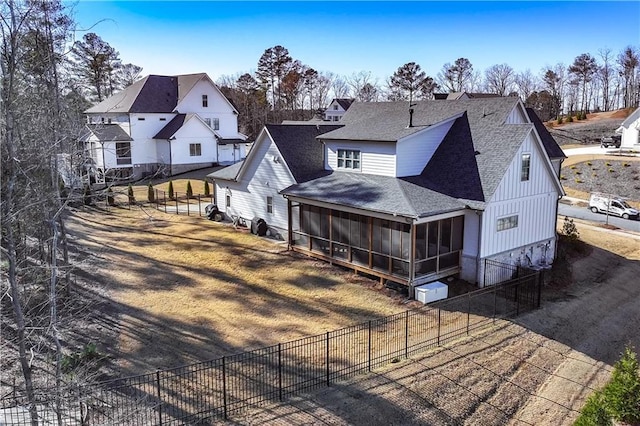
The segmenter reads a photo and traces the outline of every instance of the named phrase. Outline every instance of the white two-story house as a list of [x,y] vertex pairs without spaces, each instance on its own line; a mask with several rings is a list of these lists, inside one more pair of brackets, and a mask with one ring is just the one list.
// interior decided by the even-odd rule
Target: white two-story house
[[334,98],[326,109],[324,113],[324,120],[327,121],[336,122],[340,121],[346,112],[354,101],[354,99],[348,98]]
[[134,180],[154,174],[172,175],[217,164],[232,164],[245,158],[248,147],[246,136],[238,132],[238,112],[207,75],[207,73],[172,76],[149,75],[86,111],[88,129],[84,142],[97,176],[109,176],[126,180]]
[[[563,192],[557,173],[564,155],[537,117],[514,96],[480,99],[417,102],[410,108],[408,102],[354,103],[335,129],[315,127],[316,137],[301,126],[268,126],[256,143],[255,151],[241,167],[212,174],[221,210],[232,210],[237,206],[251,205],[271,225],[284,230],[290,249],[412,287],[454,274],[482,286],[490,284],[484,272],[487,259],[518,266],[547,266],[555,259],[557,204]],[[286,155],[289,150],[304,151],[304,156]],[[286,203],[275,199],[276,192],[286,198]]]

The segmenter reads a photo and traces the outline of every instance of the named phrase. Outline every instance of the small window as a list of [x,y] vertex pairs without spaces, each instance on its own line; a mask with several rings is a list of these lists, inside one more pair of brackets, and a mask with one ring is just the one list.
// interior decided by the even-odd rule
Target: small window
[[110,118],[108,118],[107,122],[108,124],[112,124],[112,119]]
[[225,205],[227,208],[231,207],[231,197],[230,195],[226,195],[225,200]]
[[524,154],[522,155],[521,176],[521,181],[529,181],[530,175],[530,166],[531,154]]
[[518,215],[514,215],[509,217],[499,218],[497,221],[497,231],[503,231],[509,229],[516,228],[518,225]]
[[101,117],[101,122],[103,125],[105,121],[104,117]]
[[204,118],[203,120],[210,128],[212,124],[211,122],[211,119],[209,118]]
[[189,145],[190,151],[190,156],[201,156],[201,144],[199,143],[194,143]]
[[166,118],[165,117],[161,117],[160,116],[159,121],[166,121]]
[[204,107],[208,107],[208,95],[204,94],[202,96],[202,106]]
[[138,117],[138,119],[137,117],[138,121],[145,121],[145,117]]
[[266,207],[267,213],[273,213],[273,197],[271,196],[267,196],[266,199]]
[[213,118],[212,121],[212,128],[215,130],[219,130],[220,128],[219,118]]
[[338,149],[337,160],[337,167],[340,169],[345,169],[360,170],[360,151],[354,150]]

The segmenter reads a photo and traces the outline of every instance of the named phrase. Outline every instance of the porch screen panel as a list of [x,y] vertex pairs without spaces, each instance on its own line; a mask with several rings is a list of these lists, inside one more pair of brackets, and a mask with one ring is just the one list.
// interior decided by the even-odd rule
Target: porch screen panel
[[438,252],[439,234],[439,222],[428,222],[428,253],[427,257],[429,258],[437,256]]
[[330,236],[329,228],[329,224],[331,211],[328,209],[320,208],[320,223],[319,236],[328,240]]
[[440,231],[440,242],[439,253],[440,255],[451,252],[451,219],[446,219],[439,221],[441,222]]
[[320,236],[320,208],[315,206],[307,206],[308,210],[309,210],[308,215],[308,233],[313,236]]
[[454,218],[453,217],[452,230],[452,250],[457,251],[462,250],[463,246],[463,234],[464,216],[459,216]]
[[350,214],[349,217],[349,233],[350,245],[354,247],[361,247],[360,238],[361,240],[360,221],[360,215]]
[[420,224],[416,226],[416,245],[415,260],[421,260],[426,259],[427,255],[427,236],[426,238],[427,232],[427,224]]

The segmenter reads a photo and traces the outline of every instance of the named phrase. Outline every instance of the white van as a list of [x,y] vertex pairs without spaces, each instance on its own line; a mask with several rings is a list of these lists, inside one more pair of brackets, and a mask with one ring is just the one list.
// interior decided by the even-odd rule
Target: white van
[[638,218],[639,212],[633,208],[621,198],[610,197],[604,194],[592,193],[589,202],[589,209],[595,213],[607,213],[607,209],[609,214],[621,217],[625,219]]

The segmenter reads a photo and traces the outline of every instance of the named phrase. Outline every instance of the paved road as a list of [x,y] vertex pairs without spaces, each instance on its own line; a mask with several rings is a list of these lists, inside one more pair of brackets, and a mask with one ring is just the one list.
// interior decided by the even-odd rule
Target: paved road
[[603,148],[598,145],[594,145],[590,146],[577,148],[563,149],[564,153],[568,156],[581,155],[600,155],[615,154],[619,152],[619,149],[615,148]]
[[[607,220],[607,215],[592,212],[585,207],[580,207],[578,206],[559,203],[558,210],[558,214],[561,216],[567,216],[573,218],[581,219],[604,224]],[[640,220],[627,220],[613,216],[608,216],[608,223],[622,229],[624,229],[640,233]]]

